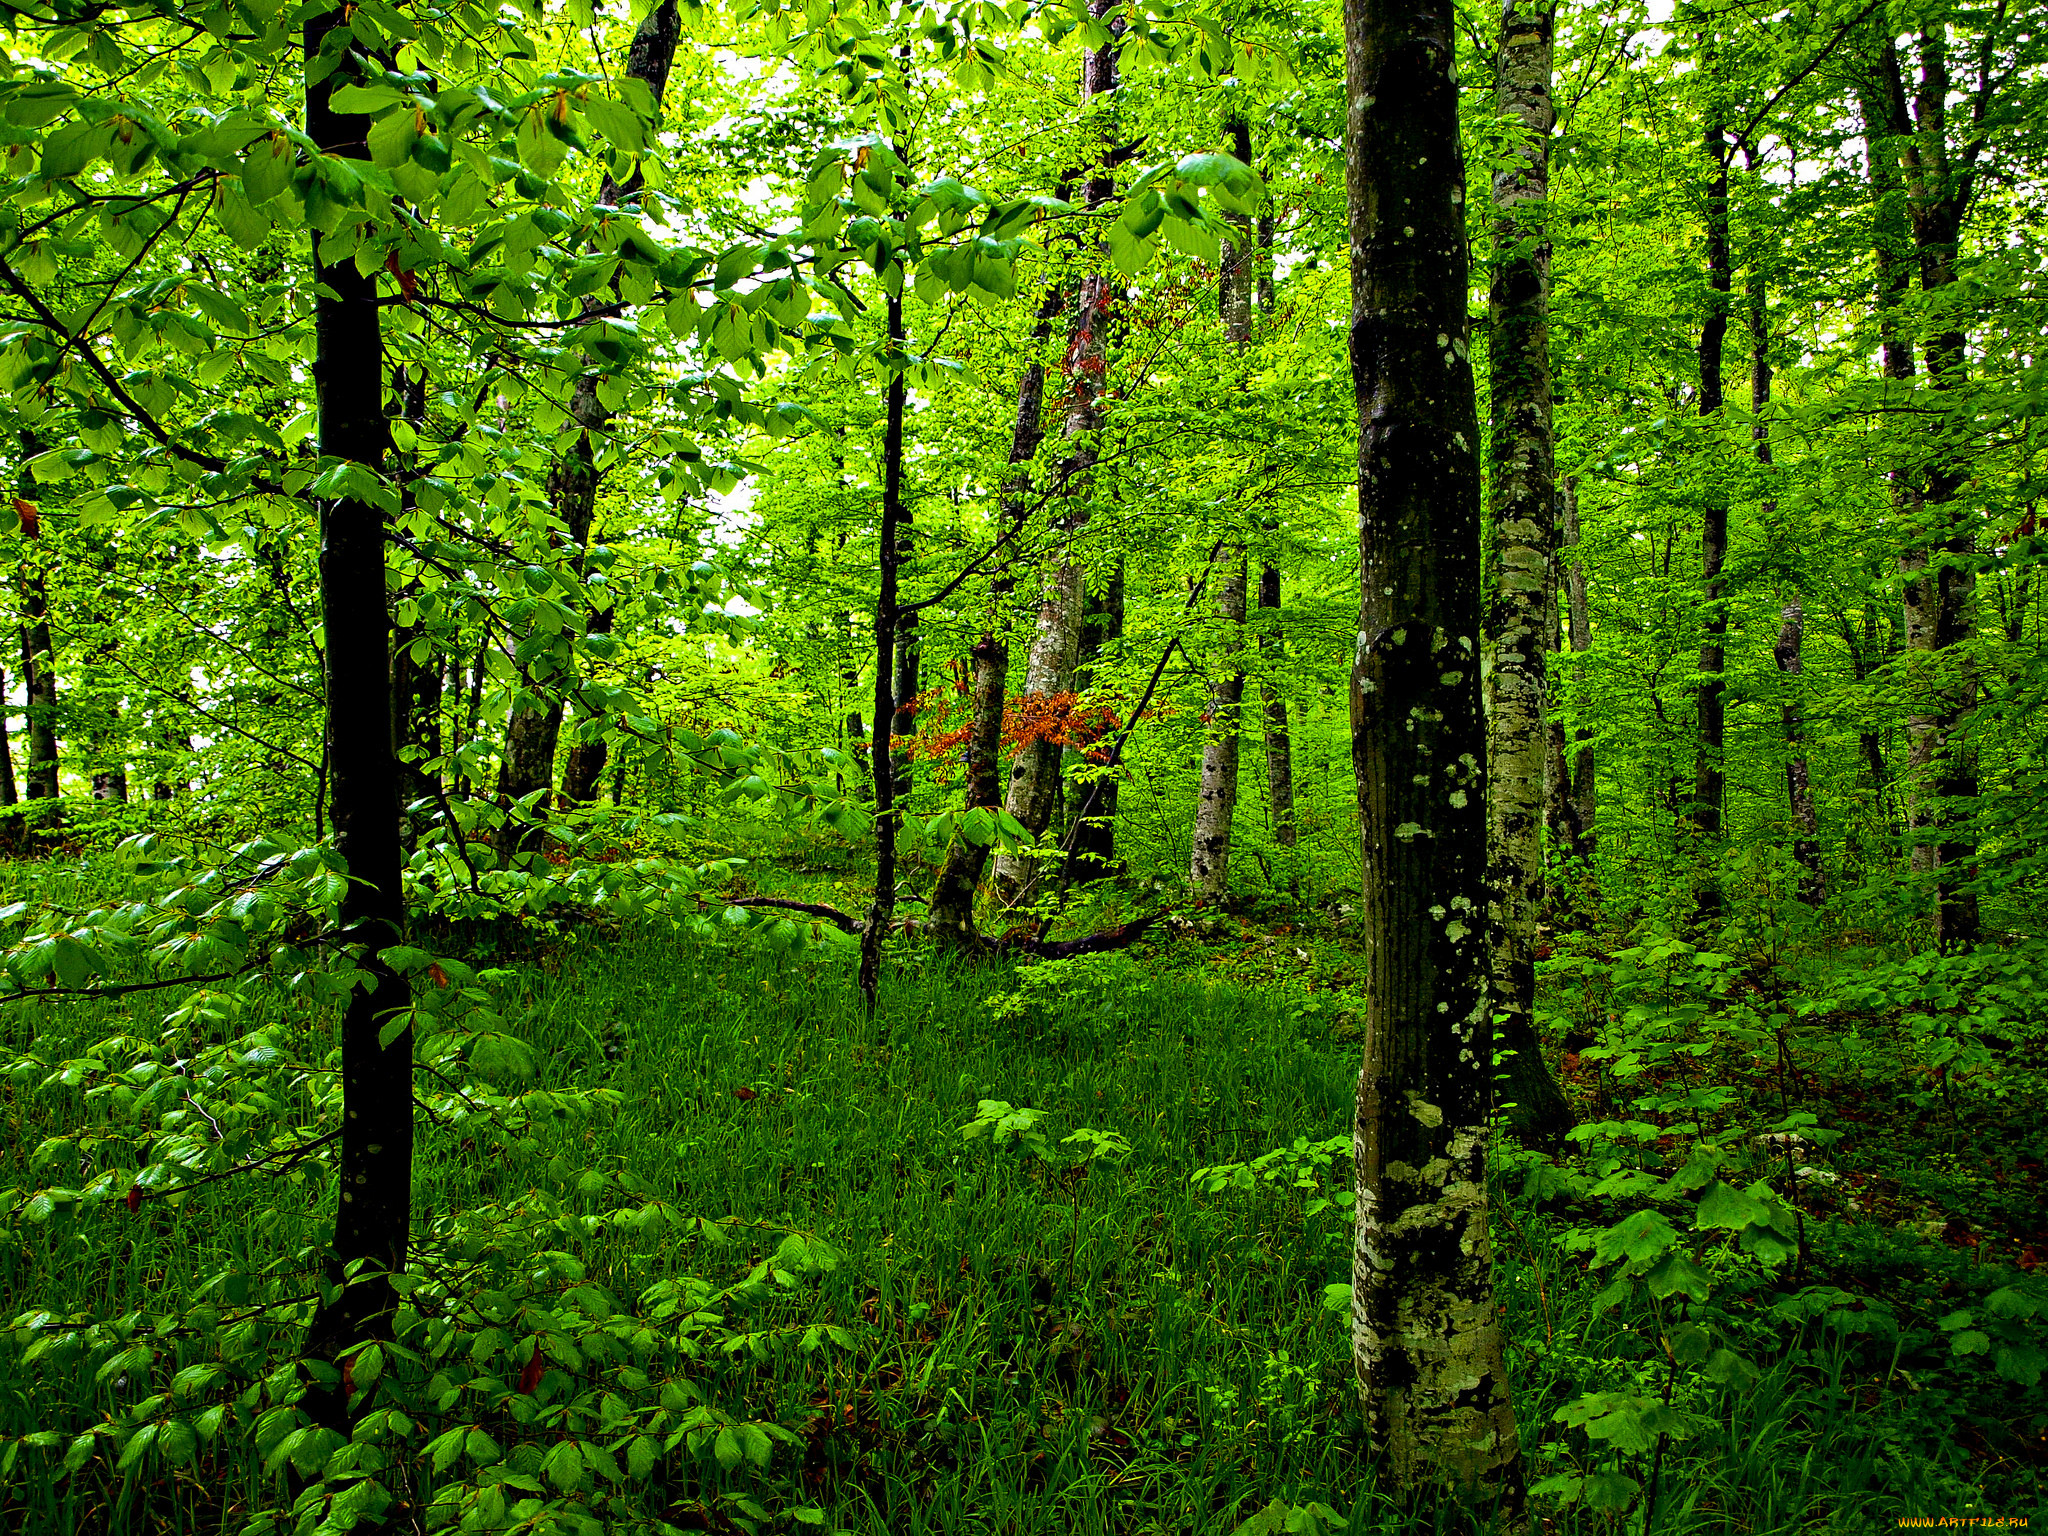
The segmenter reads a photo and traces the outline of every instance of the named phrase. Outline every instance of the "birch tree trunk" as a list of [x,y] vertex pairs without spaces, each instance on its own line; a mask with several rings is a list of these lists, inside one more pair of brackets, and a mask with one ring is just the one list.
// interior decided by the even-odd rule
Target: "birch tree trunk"
[[1217,610],[1225,628],[1223,672],[1218,678],[1210,698],[1192,843],[1190,885],[1196,900],[1206,903],[1227,902],[1230,843],[1236,800],[1242,726],[1240,715],[1245,676],[1240,668],[1246,612],[1247,560],[1242,544],[1221,552],[1222,576],[1217,595]]
[[896,891],[896,844],[900,823],[896,797],[896,776],[891,770],[891,736],[894,719],[895,651],[903,617],[899,597],[900,567],[904,556],[902,483],[905,447],[906,380],[902,290],[902,272],[887,301],[888,346],[892,355],[885,400],[882,513],[878,552],[880,583],[873,623],[874,654],[871,759],[874,766],[876,876],[873,897],[862,929],[858,981],[871,1013],[878,1003],[882,945],[893,922]]
[[1346,0],[1347,115],[1345,136],[1352,271],[1350,349],[1358,411],[1361,616],[1350,686],[1353,757],[1361,820],[1362,920],[1370,964],[1354,1140],[1357,1195],[1352,1307],[1353,1355],[1382,1486],[1419,1494],[1445,1481],[1498,1501],[1511,1524],[1523,1518],[1521,1467],[1492,1274],[1485,1171],[1493,1056],[1486,964],[1488,919],[1485,741],[1480,692],[1480,486],[1476,408],[1467,345],[1467,265],[1453,9],[1448,0]]
[[[311,1382],[302,1403],[316,1424],[347,1436],[359,1409],[345,1366],[360,1345],[390,1336],[397,1298],[392,1279],[405,1270],[408,1257],[413,1149],[411,996],[408,981],[381,958],[404,934],[398,770],[394,744],[383,512],[369,502],[346,498],[319,503],[329,789],[335,846],[349,870],[337,925],[365,978],[350,995],[340,1024],[342,1104],[334,1233],[325,1268],[326,1292],[313,1315],[304,1348]],[[359,272],[352,252],[330,263],[315,255],[312,277],[316,351],[312,366],[320,455],[380,469],[388,448],[382,340],[375,277]],[[346,12],[338,6],[309,17],[303,24],[306,132],[322,154],[341,155],[364,142],[370,119],[331,110],[330,93],[354,81]],[[379,1036],[393,1022],[402,1025],[388,1041]]]
[[[1107,335],[1118,284],[1110,274],[1099,270],[1079,279],[1074,317],[1062,370],[1068,401],[1061,434],[1071,449],[1060,467],[1057,490],[1070,507],[1063,519],[1068,533],[1056,567],[1045,578],[1019,706],[1028,726],[1035,705],[1042,714],[1072,693],[1079,651],[1084,575],[1071,541],[1088,517],[1087,501],[1097,454],[1095,439],[1102,425],[1102,388],[1107,361]],[[1043,734],[1029,734],[1017,749],[1006,791],[1005,810],[1036,837],[1050,824],[1061,786],[1061,745]],[[1118,88],[1115,42],[1084,54],[1079,92],[1081,108]],[[1026,898],[1035,880],[1037,863],[1026,854],[1000,854],[994,881],[997,898],[1008,906]],[[1083,202],[1092,210],[1113,193],[1108,173],[1110,131],[1105,130],[1096,168],[1087,181]],[[1123,0],[1089,0],[1089,12],[1098,19],[1109,18]],[[1119,16],[1108,21],[1112,33],[1120,38],[1126,22]]]

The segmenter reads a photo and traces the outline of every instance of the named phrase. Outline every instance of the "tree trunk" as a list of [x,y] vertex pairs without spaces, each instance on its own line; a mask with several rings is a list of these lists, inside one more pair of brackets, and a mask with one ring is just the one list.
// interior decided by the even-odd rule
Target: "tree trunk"
[[[360,1409],[345,1361],[365,1342],[389,1337],[397,1299],[391,1279],[407,1267],[413,1147],[410,986],[381,956],[404,932],[398,766],[394,745],[383,513],[368,502],[346,498],[319,503],[329,781],[335,845],[349,871],[338,926],[365,978],[349,996],[341,1023],[342,1112],[334,1237],[326,1262],[324,1291],[309,1328],[305,1350],[312,1381],[302,1403],[317,1425],[347,1435]],[[329,263],[316,254],[312,280],[316,350],[312,366],[320,455],[380,469],[389,443],[382,405],[384,374],[376,278],[359,273],[352,251]],[[331,110],[330,92],[353,81],[346,14],[336,7],[304,22],[306,132],[324,154],[342,155],[363,145],[371,120]]]
[[[584,356],[568,409],[576,428],[576,440],[552,465],[548,480],[549,500],[567,532],[572,570],[579,582],[584,575],[600,477],[593,439],[605,436],[613,417],[600,398],[599,384],[611,365],[599,357]],[[509,725],[499,784],[500,798],[509,804],[538,793],[533,812],[537,821],[548,809],[566,704],[558,680],[548,700],[515,706]],[[656,109],[661,104],[680,32],[677,0],[663,0],[639,23],[629,47],[625,75],[646,83]],[[606,173],[599,191],[599,206],[617,207],[639,192],[643,181],[637,167],[623,186]],[[542,835],[538,826],[507,823],[503,853],[536,852]],[[583,300],[586,316],[602,307],[603,299],[594,295]],[[523,674],[521,693],[530,691],[534,679]]]
[[[967,809],[999,810],[1003,804],[1000,755],[1010,658],[1002,610],[1015,585],[1007,559],[991,584],[990,626],[972,650],[971,729],[967,746]],[[1009,463],[1016,472],[1005,487],[1004,525],[1015,532],[1029,515],[1030,465],[1042,441],[1045,370],[1038,356],[1062,304],[1062,294],[1056,286],[1043,300],[1031,338],[1031,354],[1020,376]],[[972,944],[976,939],[973,917],[974,900],[992,846],[956,836],[947,850],[930,897],[927,918],[941,940]]]
[[[1695,698],[1698,738],[1691,823],[1697,840],[1696,854],[1702,864],[1696,911],[1702,921],[1713,921],[1724,909],[1718,868],[1724,827],[1725,769],[1725,648],[1727,628],[1723,575],[1728,546],[1729,510],[1726,494],[1709,472],[1710,489],[1702,511],[1701,556],[1702,639],[1699,652]],[[1706,127],[1704,150],[1710,177],[1705,208],[1707,304],[1698,346],[1699,414],[1708,424],[1709,441],[1702,452],[1713,454],[1712,434],[1720,423],[1724,401],[1723,367],[1732,282],[1729,218],[1728,142],[1725,124],[1715,114]]]
[[19,579],[22,614],[22,670],[25,693],[25,730],[27,746],[24,782],[26,800],[40,804],[32,814],[34,826],[53,831],[62,826],[57,725],[59,703],[56,661],[48,614],[47,589],[40,569],[25,561]]
[[[1081,743],[1094,733],[1091,725],[1081,733],[1076,747],[1093,771],[1077,776],[1076,824],[1071,828],[1063,883],[1117,877],[1125,868],[1116,851],[1117,815],[1120,795],[1121,767],[1105,763],[1101,747]],[[1100,598],[1085,597],[1075,687],[1078,704],[1095,686],[1101,659],[1121,643],[1124,626],[1124,562],[1120,556],[1110,571]]]
[[[1980,937],[1973,841],[1964,829],[1978,789],[1976,753],[1960,729],[1976,703],[1977,681],[1972,659],[1975,535],[1966,509],[1955,502],[1969,472],[1938,432],[1929,460],[1894,472],[1894,503],[1905,525],[1918,530],[1919,541],[1900,555],[1907,648],[1915,662],[1912,678],[1916,696],[1907,731],[1910,783],[1907,816],[1913,868],[1933,883],[1935,936],[1944,951],[1967,949]],[[1897,45],[1886,35],[1859,86],[1877,220],[1879,295],[1887,376],[1903,384],[1913,379],[1915,363],[1899,310],[1914,268],[1923,294],[1936,294],[1955,283],[1955,253],[1974,195],[1982,137],[1954,157],[1948,145],[1950,80],[1944,27],[1939,24],[1919,35],[1920,81],[1909,111]],[[1967,383],[1965,337],[1951,325],[1925,338],[1924,363],[1929,388],[1938,397]],[[1991,35],[1987,33],[1970,127],[1979,129],[1990,101]],[[1907,219],[1903,225],[1895,208],[1902,189]]]
[[1382,1487],[1421,1496],[1444,1482],[1499,1501],[1510,1524],[1522,1520],[1522,1473],[1491,1271],[1486,1172],[1493,1057],[1486,965],[1488,919],[1485,740],[1480,693],[1480,486],[1475,395],[1467,348],[1467,264],[1453,10],[1447,0],[1346,0],[1347,116],[1345,131],[1352,272],[1350,347],[1359,422],[1360,617],[1350,692],[1353,758],[1361,820],[1362,922],[1370,964],[1353,1151],[1358,1183],[1352,1305],[1353,1356]]
[[[1004,809],[1035,837],[1043,833],[1050,821],[1061,787],[1061,745],[1057,737],[1058,716],[1070,699],[1079,652],[1084,575],[1071,541],[1088,517],[1086,500],[1098,451],[1094,440],[1102,425],[1102,388],[1107,359],[1107,333],[1120,281],[1099,270],[1078,281],[1073,321],[1062,367],[1068,402],[1062,432],[1071,449],[1060,467],[1057,490],[1069,507],[1062,519],[1067,535],[1055,569],[1043,578],[1036,628],[1028,655],[1024,692],[1018,707],[1027,729],[1013,760]],[[1084,55],[1080,85],[1081,108],[1118,87],[1115,42]],[[998,855],[994,890],[1006,906],[1026,898],[1034,882],[1038,864],[1027,854]],[[1114,193],[1108,170],[1110,129],[1106,128],[1098,162],[1085,187],[1083,205],[1093,210]],[[1109,18],[1123,0],[1088,0],[1091,16]],[[1126,24],[1121,16],[1109,20],[1110,30],[1120,38]],[[1037,714],[1054,736],[1032,728]]]
[[[424,825],[430,824],[437,811],[411,812],[416,803],[438,801],[440,789],[439,773],[428,766],[442,756],[441,720],[442,688],[441,659],[428,648],[424,657],[414,658],[413,646],[427,640],[428,630],[424,622],[400,627],[394,617],[392,651],[393,734],[400,766],[401,828],[406,850],[412,850]],[[423,368],[397,368],[391,382],[401,418],[418,431],[424,428],[426,413],[426,380]],[[409,585],[403,596],[417,599],[419,588]],[[457,829],[449,827],[448,835],[459,836]]]
[[893,708],[894,654],[902,616],[899,600],[899,568],[904,555],[902,487],[906,394],[901,280],[887,297],[888,342],[892,361],[886,392],[882,511],[878,553],[880,584],[874,617],[874,686],[872,756],[874,771],[876,872],[874,891],[861,938],[859,984],[871,1013],[878,1001],[882,946],[893,922],[896,876],[896,843],[900,821],[896,806],[896,778],[890,770]]
[[[1781,609],[1781,629],[1772,655],[1788,689],[1782,711],[1789,812],[1794,834],[1793,854],[1802,871],[1799,887],[1801,900],[1817,907],[1824,898],[1825,889],[1805,741],[1803,707],[1799,696],[1803,675],[1803,607],[1795,596]],[[1752,345],[1751,397],[1753,450],[1760,465],[1769,470],[1774,459],[1766,413],[1772,394],[1768,300],[1764,274],[1756,268],[1747,283],[1748,314]],[[1775,522],[1776,501],[1767,498],[1760,507],[1759,520],[1767,529]],[[1752,150],[1745,144],[1746,167],[1753,176],[1758,167]]]
[[1217,679],[1209,703],[1198,800],[1193,829],[1190,881],[1192,893],[1199,902],[1214,904],[1226,902],[1229,895],[1228,872],[1231,833],[1235,809],[1242,728],[1241,709],[1244,681],[1241,663],[1246,606],[1247,562],[1243,545],[1234,545],[1221,552],[1223,578],[1217,591],[1217,609],[1225,627],[1223,674]]
[[17,854],[23,845],[25,828],[21,817],[15,813],[20,801],[14,767],[8,723],[9,713],[7,679],[4,664],[0,664],[0,855]]
[[1773,656],[1789,687],[1782,718],[1787,751],[1786,770],[1789,809],[1794,833],[1794,856],[1801,868],[1800,898],[1809,905],[1819,906],[1825,897],[1825,883],[1820,858],[1817,821],[1811,789],[1802,708],[1797,694],[1803,675],[1803,607],[1796,598],[1786,603],[1781,610],[1781,627]]
[[[1589,904],[1597,898],[1593,866],[1598,842],[1596,753],[1591,729],[1579,725],[1568,732],[1561,721],[1552,727],[1557,813],[1553,819],[1561,852],[1572,862],[1570,900]],[[1580,542],[1576,477],[1565,477],[1559,494],[1560,553],[1553,563],[1554,577],[1563,588],[1566,625],[1563,641],[1574,655],[1584,654],[1591,648],[1590,615],[1586,569],[1577,552]],[[1556,670],[1549,671],[1551,693],[1554,701]],[[1575,551],[1568,563],[1562,558],[1564,549]]]
[[[564,805],[589,805],[596,800],[609,756],[608,740],[600,733],[588,739],[578,739],[568,750],[562,776],[561,799]],[[610,634],[615,616],[615,607],[608,605],[592,611],[586,622],[585,635]]]
[[1488,533],[1492,584],[1485,603],[1489,872],[1494,902],[1489,961],[1494,1025],[1503,1054],[1498,1079],[1507,1124],[1528,1145],[1558,1150],[1572,1121],[1568,1105],[1545,1065],[1534,1020],[1536,927],[1543,891],[1545,780],[1548,754],[1546,653],[1555,623],[1556,494],[1548,331],[1550,247],[1547,235],[1548,143],[1555,121],[1551,92],[1554,13],[1548,6],[1506,0],[1497,72],[1499,112],[1518,121],[1524,134],[1516,161],[1493,177],[1495,256],[1490,302],[1491,514]]
[[1258,596],[1258,608],[1274,612],[1276,616],[1260,633],[1259,647],[1269,658],[1261,676],[1269,810],[1275,843],[1284,848],[1296,847],[1298,834],[1294,798],[1291,741],[1286,700],[1270,669],[1284,656],[1284,632],[1277,616],[1281,606],[1281,571],[1269,562],[1262,567]]

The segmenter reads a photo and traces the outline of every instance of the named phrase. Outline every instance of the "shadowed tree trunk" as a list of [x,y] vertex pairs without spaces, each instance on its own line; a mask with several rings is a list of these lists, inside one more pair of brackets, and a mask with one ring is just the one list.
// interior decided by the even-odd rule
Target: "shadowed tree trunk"
[[[302,1403],[316,1424],[346,1436],[362,1407],[345,1366],[358,1346],[390,1336],[397,1299],[392,1279],[406,1268],[410,1225],[413,1136],[410,986],[381,956],[404,932],[398,769],[394,745],[383,513],[368,502],[348,498],[320,502],[320,583],[324,645],[329,786],[334,844],[349,869],[337,925],[365,977],[350,995],[340,1025],[342,1108],[334,1233],[325,1268],[326,1286],[309,1328],[304,1354],[311,1381]],[[351,252],[330,263],[316,256],[312,280],[316,352],[312,366],[321,456],[380,469],[389,443],[376,277],[360,274]],[[304,21],[306,132],[323,154],[359,156],[371,119],[330,109],[330,92],[354,81],[346,13],[337,6]]]
[[0,854],[14,854],[23,846],[25,829],[22,818],[14,812],[20,801],[12,756],[9,727],[8,683],[4,663],[0,663]]
[[[1125,867],[1116,852],[1116,832],[1122,770],[1112,768],[1076,777],[1075,824],[1070,831],[1064,883],[1116,877]],[[1120,556],[1110,570],[1100,597],[1085,597],[1076,678],[1077,704],[1094,687],[1102,659],[1118,647],[1124,634],[1124,562]],[[1081,756],[1098,771],[1104,768],[1101,747],[1081,747]]]
[[[1598,902],[1593,865],[1598,840],[1596,752],[1592,731],[1583,725],[1568,729],[1561,720],[1551,723],[1552,832],[1560,853],[1571,860],[1570,879],[1557,894],[1568,907]],[[1589,598],[1584,562],[1577,552],[1580,542],[1576,477],[1564,478],[1558,499],[1560,549],[1553,561],[1554,578],[1564,595],[1564,628],[1551,647],[1555,655],[1560,640],[1575,656],[1591,650]],[[1547,674],[1551,701],[1554,706],[1560,672],[1552,665]]]
[[[1695,701],[1698,737],[1691,822],[1701,866],[1696,912],[1703,921],[1713,921],[1725,909],[1718,875],[1724,823],[1725,773],[1725,651],[1727,624],[1723,576],[1728,546],[1729,507],[1726,493],[1709,471],[1710,487],[1701,516],[1701,597],[1703,634],[1699,652]],[[1723,365],[1732,291],[1727,133],[1717,95],[1710,105],[1703,147],[1709,175],[1705,206],[1707,295],[1698,348],[1698,413],[1709,425],[1706,453],[1713,453],[1712,436],[1722,417],[1724,401]]]
[[[1058,472],[1057,492],[1068,506],[1061,519],[1068,534],[1053,570],[1042,577],[1040,604],[1018,711],[1028,727],[1013,760],[1003,808],[1036,837],[1050,824],[1061,786],[1061,744],[1029,726],[1034,712],[1054,711],[1073,691],[1083,615],[1083,571],[1070,542],[1086,519],[1100,427],[1110,313],[1120,282],[1103,269],[1084,274],[1076,286],[1073,322],[1062,366],[1067,405],[1061,433],[1071,447]],[[1115,42],[1084,55],[1079,92],[1082,109],[1118,87]],[[1027,854],[1000,854],[996,859],[995,893],[1006,906],[1025,899],[1034,883],[1037,865]],[[1083,200],[1086,208],[1100,207],[1114,192],[1108,171],[1113,112],[1105,117],[1096,167],[1087,180]],[[1109,18],[1123,0],[1089,0],[1089,12],[1098,19]],[[1110,31],[1120,38],[1126,23],[1120,15],[1109,20]]]
[[1507,0],[1497,69],[1498,106],[1524,130],[1516,160],[1493,177],[1495,256],[1490,299],[1491,509],[1488,531],[1492,585],[1486,596],[1489,874],[1495,900],[1489,960],[1494,1024],[1501,1049],[1499,1087],[1508,1125],[1528,1145],[1560,1150],[1572,1116],[1544,1063],[1534,1022],[1536,925],[1542,899],[1547,755],[1547,650],[1555,622],[1556,493],[1548,332],[1550,249],[1547,233],[1548,148],[1555,117],[1551,96],[1553,13],[1548,7]]
[[[1907,816],[1913,867],[1933,884],[1936,939],[1947,952],[1970,948],[1979,938],[1981,922],[1974,891],[1976,849],[1965,827],[1979,786],[1976,754],[1961,728],[1976,704],[1977,680],[1968,644],[1973,635],[1976,542],[1969,511],[1957,498],[1970,473],[1943,430],[1924,433],[1929,458],[1894,472],[1894,506],[1918,540],[1902,554],[1906,641],[1916,702],[1908,722],[1909,799]],[[1919,79],[1909,108],[1897,44],[1884,35],[1858,85],[1877,211],[1878,297],[1887,377],[1908,385],[1916,366],[1899,309],[1915,269],[1923,295],[1938,295],[1954,284],[1957,247],[1974,200],[1995,88],[1994,64],[2006,11],[2002,6],[1983,31],[1961,148],[1950,148],[1952,79],[1944,23],[1923,29],[1918,39]],[[1923,342],[1925,377],[1936,400],[1967,383],[1965,336],[1952,321],[1939,320]]]
[[[572,393],[568,414],[576,425],[576,439],[557,458],[548,477],[549,500],[568,533],[574,576],[584,578],[599,481],[595,443],[609,431],[613,415],[600,398],[600,383],[612,365],[597,356],[585,356]],[[500,798],[512,803],[538,793],[535,814],[546,814],[566,705],[558,682],[549,699],[513,708],[499,780]],[[645,82],[657,111],[661,104],[680,32],[677,0],[663,0],[640,23],[629,46],[625,76]],[[604,771],[606,748],[601,739],[576,744],[584,758],[572,765],[576,788],[596,785]],[[598,195],[600,207],[623,207],[636,198],[643,184],[637,165],[623,185],[606,173]],[[540,841],[538,827],[507,825],[504,852],[534,851]],[[593,797],[589,793],[570,794],[566,785],[561,799],[580,803]],[[601,307],[602,299],[594,295],[583,300],[586,315]],[[534,680],[522,675],[522,691],[529,691]],[[596,614],[585,613],[586,634]]]
[[892,364],[886,389],[882,511],[878,556],[881,580],[874,616],[874,690],[871,760],[874,765],[876,874],[874,892],[861,936],[859,984],[871,1012],[878,1002],[882,945],[893,921],[896,877],[896,842],[901,818],[896,808],[896,778],[890,770],[895,650],[903,616],[899,600],[899,574],[904,555],[902,487],[906,398],[905,338],[900,278],[887,300],[888,345]]
[[1498,1310],[1493,1299],[1486,1177],[1493,1057],[1487,975],[1486,735],[1481,702],[1479,431],[1467,344],[1468,275],[1453,8],[1448,0],[1347,0],[1344,13],[1349,111],[1345,131],[1352,277],[1349,341],[1359,424],[1360,621],[1349,690],[1353,759],[1361,821],[1362,921],[1369,964],[1353,1146],[1357,1192],[1352,1304],[1352,1352],[1381,1489],[1419,1497],[1446,1482],[1499,1504],[1511,1524],[1522,1520],[1523,1483]]
[[[1010,659],[1002,610],[1015,585],[1008,558],[991,584],[991,625],[973,648],[971,659],[971,720],[966,752],[968,809],[1001,810],[1002,798],[1000,751]],[[1027,468],[1042,442],[1045,369],[1038,355],[1061,308],[1063,296],[1056,286],[1043,300],[1031,338],[1029,356],[1020,376],[1009,463],[1016,471],[1005,487],[1004,525],[1015,531],[1029,515],[1030,476]],[[935,933],[944,941],[974,942],[973,902],[993,845],[957,836],[948,847],[930,897],[927,915]]]
[[[1782,607],[1780,631],[1772,655],[1788,689],[1781,712],[1789,813],[1794,835],[1793,854],[1802,871],[1799,884],[1800,898],[1810,905],[1820,905],[1825,890],[1806,747],[1802,700],[1804,612],[1796,596]],[[1748,318],[1752,344],[1751,381],[1752,437],[1756,459],[1768,472],[1774,461],[1766,412],[1772,400],[1773,373],[1770,357],[1770,324],[1766,283],[1761,267],[1753,267],[1747,285]],[[1759,521],[1767,529],[1775,523],[1777,503],[1767,498],[1759,508]],[[1746,168],[1753,177],[1758,167],[1753,151],[1744,145]]]

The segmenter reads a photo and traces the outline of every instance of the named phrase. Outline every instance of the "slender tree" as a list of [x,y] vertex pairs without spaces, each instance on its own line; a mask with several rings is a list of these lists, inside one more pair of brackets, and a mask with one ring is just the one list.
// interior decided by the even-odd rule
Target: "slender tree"
[[[1569,728],[1560,720],[1551,722],[1551,823],[1556,844],[1574,862],[1573,880],[1564,893],[1573,900],[1592,893],[1598,836],[1598,792],[1595,747],[1591,728],[1582,724]],[[1558,633],[1557,615],[1553,613],[1553,653],[1567,647],[1572,655],[1583,655],[1592,649],[1591,620],[1586,568],[1582,557],[1576,476],[1563,478],[1558,498],[1560,549],[1552,570],[1564,596],[1562,633]],[[1554,666],[1546,672],[1554,701],[1558,671]]]
[[5,665],[0,663],[0,855],[18,852],[23,842],[24,826],[21,818],[16,812],[19,800],[9,732],[9,708]]
[[[358,1346],[390,1335],[397,1299],[392,1280],[406,1268],[410,1232],[413,1131],[410,984],[382,956],[403,934],[406,916],[402,886],[399,775],[394,740],[383,511],[362,495],[345,494],[320,501],[320,589],[324,645],[328,788],[334,844],[350,876],[340,903],[339,935],[354,951],[362,979],[350,993],[341,1023],[342,1120],[336,1173],[337,1207],[321,1297],[304,1348],[313,1379],[303,1403],[317,1425],[346,1435],[360,1407],[346,1364]],[[312,367],[321,460],[355,466],[359,475],[379,473],[389,447],[389,426],[383,407],[385,376],[376,276],[359,271],[352,249],[330,261],[317,241],[312,277],[316,351]],[[306,131],[319,155],[360,159],[371,119],[332,110],[330,96],[355,76],[349,61],[356,45],[342,6],[309,15],[303,25]]]
[[1493,1051],[1487,971],[1486,738],[1481,706],[1480,484],[1475,393],[1467,349],[1467,264],[1453,8],[1447,0],[1347,0],[1344,12],[1348,109],[1345,133],[1352,270],[1349,340],[1359,423],[1360,622],[1350,685],[1353,759],[1361,818],[1362,920],[1370,964],[1353,1144],[1357,1191],[1352,1303],[1353,1356],[1383,1486],[1418,1492],[1445,1481],[1498,1501],[1518,1521],[1523,1502],[1520,1456],[1492,1282],[1486,1170]]
[[903,315],[901,272],[887,297],[887,341],[882,503],[878,554],[880,581],[873,622],[874,684],[871,753],[874,783],[876,870],[874,894],[863,926],[858,980],[871,1011],[879,996],[881,947],[893,920],[896,894],[896,842],[900,827],[896,776],[890,770],[894,708],[895,653],[904,613],[899,597],[900,568],[905,558],[903,499],[907,360]]

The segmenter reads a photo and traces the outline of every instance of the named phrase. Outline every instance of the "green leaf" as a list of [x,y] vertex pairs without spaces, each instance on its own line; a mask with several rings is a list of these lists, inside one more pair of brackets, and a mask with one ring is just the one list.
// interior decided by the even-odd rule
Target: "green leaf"
[[1695,1225],[1697,1229],[1721,1229],[1739,1231],[1751,1225],[1768,1222],[1770,1212],[1763,1202],[1735,1189],[1723,1181],[1718,1180],[1709,1186],[1699,1205]]
[[746,1454],[732,1426],[720,1430],[714,1441],[713,1450],[716,1459],[721,1468],[727,1471],[735,1470],[745,1458]]
[[242,164],[242,183],[247,196],[252,203],[260,204],[281,193],[290,183],[296,163],[296,152],[292,144],[280,133],[257,139],[247,149]]
[[43,175],[53,180],[76,176],[105,153],[112,140],[112,130],[107,124],[82,122],[59,129],[43,141],[40,166]]
[[406,107],[378,119],[368,131],[367,144],[374,164],[389,167],[406,163],[420,135],[418,114],[413,108]]

